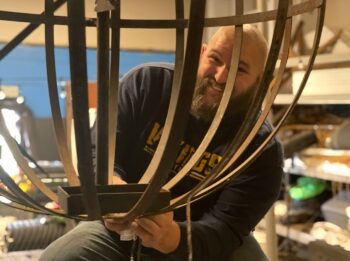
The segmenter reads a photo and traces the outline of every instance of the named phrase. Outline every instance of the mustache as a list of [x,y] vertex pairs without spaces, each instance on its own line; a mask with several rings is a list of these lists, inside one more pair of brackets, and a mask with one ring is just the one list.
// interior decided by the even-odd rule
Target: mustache
[[217,83],[217,82],[214,78],[209,76],[204,78],[198,79],[196,91],[201,94],[203,94],[205,90],[209,87],[211,87],[217,89],[224,90],[225,86],[225,84],[221,84]]

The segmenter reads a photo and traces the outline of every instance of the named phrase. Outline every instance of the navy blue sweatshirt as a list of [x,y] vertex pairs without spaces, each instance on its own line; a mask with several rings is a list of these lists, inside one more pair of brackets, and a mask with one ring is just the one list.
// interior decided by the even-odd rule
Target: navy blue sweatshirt
[[[218,191],[194,203],[191,208],[193,251],[193,260],[226,260],[232,254],[233,250],[241,245],[242,237],[249,235],[259,221],[269,209],[278,196],[283,169],[283,157],[280,143],[273,139],[263,152],[254,162],[227,185]],[[115,170],[128,183],[138,182],[151,160],[160,139],[169,104],[173,73],[173,66],[169,64],[154,63],[140,66],[133,69],[121,79],[119,94],[117,140]],[[171,191],[173,197],[183,194],[204,178],[221,159],[228,145],[232,140],[235,133],[242,122],[238,119],[223,122],[219,128],[216,135],[200,160],[180,183],[175,186]],[[169,176],[175,175],[188,160],[200,143],[209,128],[209,124],[190,115],[184,138],[179,146],[177,159]],[[179,209],[174,212],[174,219],[179,223],[181,231],[181,240],[177,249],[168,255],[167,260],[187,260],[186,226],[184,209]],[[241,162],[258,147],[271,131],[271,127],[266,120],[255,138],[243,155],[235,165]]]

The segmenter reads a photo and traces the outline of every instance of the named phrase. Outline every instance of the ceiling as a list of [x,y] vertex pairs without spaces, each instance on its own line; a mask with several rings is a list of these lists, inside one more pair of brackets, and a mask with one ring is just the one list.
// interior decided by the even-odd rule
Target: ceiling
[[[122,29],[121,34],[121,48],[126,49],[172,51],[175,47],[175,30],[171,29]],[[121,12],[122,18],[134,19],[138,18],[151,19],[175,19],[174,6],[174,0],[125,0],[121,2]],[[338,0],[327,1],[326,26],[336,31],[340,28],[345,29],[343,33],[342,40],[350,42],[350,18],[347,11],[350,10],[350,1]],[[44,9],[44,0],[0,0],[0,11],[7,11],[40,14]],[[233,15],[234,11],[234,0],[220,0],[220,6],[216,0],[207,0],[207,17]],[[0,21],[0,42],[6,43],[19,33],[28,24],[24,23],[4,21]],[[68,41],[68,35],[66,26],[55,26],[55,43],[59,46],[66,46]],[[44,26],[42,25],[23,41],[28,44],[44,44]],[[262,2],[268,6],[274,6],[276,0],[244,0],[245,7],[249,11],[256,10],[255,8]],[[87,28],[87,45],[90,47],[96,47],[96,28]],[[94,10],[95,0],[86,0],[86,17],[95,17],[96,15]],[[64,5],[56,11],[55,15],[66,15],[66,5]],[[188,14],[190,0],[185,0],[185,13]],[[309,19],[314,14],[307,14],[304,19]],[[312,29],[314,23],[311,22],[309,28]],[[303,2],[299,0],[293,2]]]

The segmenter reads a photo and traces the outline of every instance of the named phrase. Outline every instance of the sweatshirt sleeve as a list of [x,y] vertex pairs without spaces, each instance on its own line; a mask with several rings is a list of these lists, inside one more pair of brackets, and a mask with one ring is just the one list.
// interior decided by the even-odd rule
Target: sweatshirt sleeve
[[[234,250],[238,248],[242,243],[242,239],[250,233],[272,205],[279,194],[281,179],[283,173],[281,145],[275,141],[273,145],[268,147],[257,160],[238,176],[234,178],[232,182],[225,186],[223,190],[220,194],[214,206],[197,221],[192,221],[192,231],[193,261],[205,260],[209,261],[214,260],[227,260]],[[187,250],[186,222],[180,222],[181,234],[181,240],[177,249],[169,255],[170,260],[187,260],[188,251]]]

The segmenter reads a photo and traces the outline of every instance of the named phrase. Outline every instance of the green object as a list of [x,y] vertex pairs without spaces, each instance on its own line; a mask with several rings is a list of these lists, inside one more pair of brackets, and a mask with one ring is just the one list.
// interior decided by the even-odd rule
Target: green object
[[312,198],[317,196],[326,190],[327,184],[325,181],[309,177],[301,177],[297,179],[297,185],[291,187],[290,191],[289,189],[289,194],[292,199],[299,200],[304,200]]

